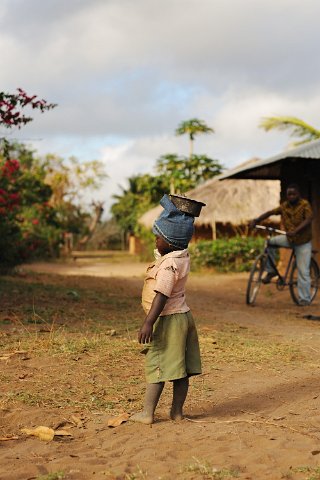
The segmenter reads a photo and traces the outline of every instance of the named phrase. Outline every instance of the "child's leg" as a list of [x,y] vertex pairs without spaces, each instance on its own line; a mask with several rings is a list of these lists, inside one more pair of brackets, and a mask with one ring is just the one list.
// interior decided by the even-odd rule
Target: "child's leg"
[[183,407],[185,400],[187,396],[189,384],[189,377],[184,377],[184,378],[173,381],[173,400],[171,409],[170,414],[171,419],[178,421],[183,419]]
[[158,403],[160,397],[164,386],[164,382],[157,383],[151,383],[147,384],[145,398],[144,407],[143,411],[136,414],[130,417],[130,420],[138,422],[145,424],[152,424],[154,421],[154,412]]

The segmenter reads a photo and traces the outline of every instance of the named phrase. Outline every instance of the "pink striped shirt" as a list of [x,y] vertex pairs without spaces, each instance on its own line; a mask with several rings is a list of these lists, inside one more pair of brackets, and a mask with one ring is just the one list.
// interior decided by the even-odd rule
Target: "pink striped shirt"
[[190,268],[190,257],[187,249],[174,251],[162,256],[156,260],[149,266],[147,270],[142,293],[142,305],[145,312],[148,313],[151,307],[152,302],[157,292],[164,294],[168,299],[162,312],[161,316],[177,313],[184,313],[190,310],[186,303],[185,294],[185,287]]

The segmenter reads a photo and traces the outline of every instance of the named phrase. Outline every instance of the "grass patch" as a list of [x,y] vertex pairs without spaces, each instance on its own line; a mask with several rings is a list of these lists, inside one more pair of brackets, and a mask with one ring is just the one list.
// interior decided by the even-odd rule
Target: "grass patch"
[[305,475],[307,476],[303,475],[303,480],[320,480],[320,467],[319,467],[300,466],[302,467],[296,467],[291,469],[290,473],[288,478],[290,478],[290,474],[291,472],[296,473],[307,474]]
[[225,480],[237,478],[239,477],[239,469],[235,468],[224,468],[220,469],[212,466],[209,462],[199,460],[193,456],[193,462],[187,465],[181,470],[180,474],[182,474],[184,479],[190,478],[194,478],[193,474],[197,474],[197,478],[200,478],[204,480]]
[[147,477],[147,472],[144,471],[138,466],[135,472],[125,474],[124,480],[145,480],[149,477]]
[[208,361],[215,368],[217,363],[256,364],[263,364],[268,365],[280,362],[284,364],[303,361],[303,357],[299,349],[299,344],[275,342],[263,337],[257,337],[255,333],[249,329],[244,329],[240,327],[231,325],[226,325],[222,331],[208,332],[204,334],[200,334],[200,342],[204,359]]
[[65,476],[64,472],[60,471],[60,472],[51,473],[44,475],[43,475],[36,477],[36,480],[62,480],[66,477]]

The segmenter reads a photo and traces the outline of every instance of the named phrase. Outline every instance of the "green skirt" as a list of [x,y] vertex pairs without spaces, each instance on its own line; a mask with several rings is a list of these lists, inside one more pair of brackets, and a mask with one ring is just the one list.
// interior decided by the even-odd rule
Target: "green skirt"
[[196,327],[191,312],[184,313],[180,313],[169,315],[159,317],[155,323],[153,329],[153,340],[143,351],[146,355],[145,369],[146,379],[147,383],[155,383],[171,381],[193,375],[201,374],[201,363],[198,337]]

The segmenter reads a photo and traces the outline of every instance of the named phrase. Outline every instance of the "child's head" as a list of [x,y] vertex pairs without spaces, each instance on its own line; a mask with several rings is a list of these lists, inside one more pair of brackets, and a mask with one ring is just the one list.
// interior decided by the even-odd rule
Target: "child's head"
[[[187,248],[188,244],[192,237],[194,229],[193,224],[195,218],[179,210],[171,201],[167,195],[164,195],[160,202],[160,203],[164,209],[153,225],[153,233],[161,239],[156,241],[161,243],[163,246],[163,251],[167,249],[167,253],[174,250],[181,250]],[[157,244],[158,251],[163,255],[159,249]],[[163,242],[167,243],[165,248]]]
[[161,256],[166,255],[166,254],[172,252],[170,251],[180,250],[169,243],[162,237],[158,235],[156,235],[156,237],[155,241],[156,247]]

